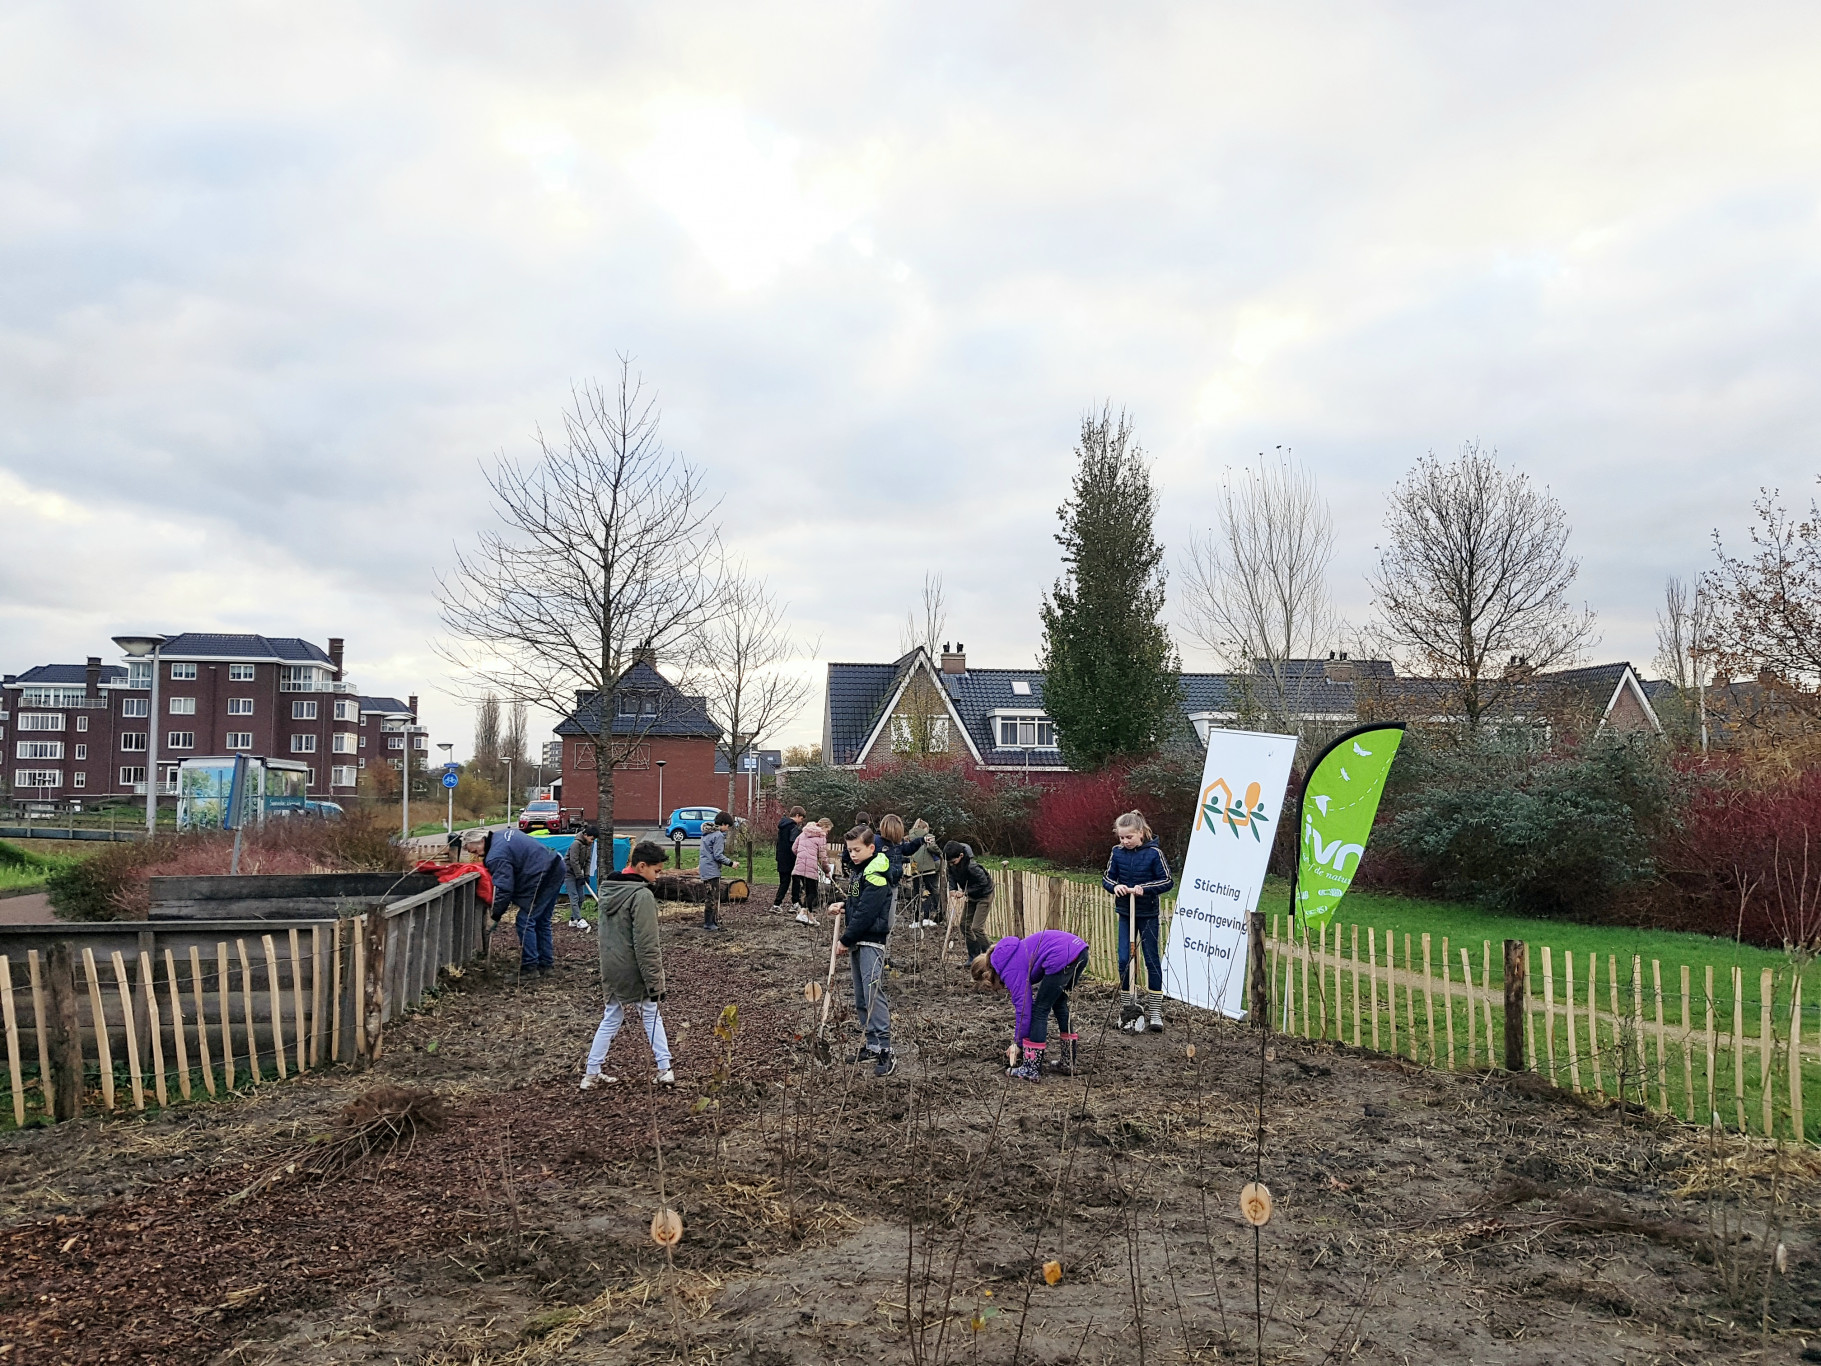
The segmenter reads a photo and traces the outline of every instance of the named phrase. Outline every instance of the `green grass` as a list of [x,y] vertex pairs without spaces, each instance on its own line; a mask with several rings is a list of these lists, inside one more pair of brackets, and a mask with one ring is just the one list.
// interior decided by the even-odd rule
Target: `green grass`
[[15,843],[0,841],[0,890],[8,891],[43,886],[52,872],[78,861],[75,857],[63,855],[47,855],[26,849]]

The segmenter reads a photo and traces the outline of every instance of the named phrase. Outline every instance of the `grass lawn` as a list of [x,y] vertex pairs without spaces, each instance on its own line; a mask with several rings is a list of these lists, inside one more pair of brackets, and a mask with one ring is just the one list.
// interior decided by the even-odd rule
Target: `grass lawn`
[[27,849],[16,843],[0,841],[0,890],[43,887],[51,872],[77,861],[75,857],[60,854],[42,853]]

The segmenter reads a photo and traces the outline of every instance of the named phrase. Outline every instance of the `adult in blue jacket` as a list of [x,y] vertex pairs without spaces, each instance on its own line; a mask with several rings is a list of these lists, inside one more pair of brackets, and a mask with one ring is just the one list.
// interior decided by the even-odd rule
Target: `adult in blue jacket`
[[494,928],[515,902],[521,909],[515,926],[521,946],[521,975],[536,971],[547,978],[554,970],[553,911],[564,884],[565,866],[562,857],[537,839],[509,828],[488,833],[482,858],[495,886],[489,929]]
[[[1118,842],[1112,849],[1103,879],[1103,887],[1114,896],[1118,935],[1118,951],[1122,998],[1122,1028],[1134,1032],[1162,1032],[1164,1025],[1161,1006],[1162,973],[1159,946],[1160,895],[1175,886],[1167,861],[1141,812],[1134,811],[1119,815],[1114,826]],[[1131,922],[1134,918],[1145,962],[1148,989],[1136,989],[1132,977]]]

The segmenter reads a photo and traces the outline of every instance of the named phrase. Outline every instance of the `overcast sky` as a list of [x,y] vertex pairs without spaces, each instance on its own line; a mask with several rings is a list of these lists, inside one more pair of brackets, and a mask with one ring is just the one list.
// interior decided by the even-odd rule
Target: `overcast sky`
[[[477,463],[555,423],[571,382],[605,376],[625,350],[662,395],[665,435],[724,491],[727,537],[785,596],[824,659],[889,659],[924,571],[946,575],[951,629],[976,665],[1029,665],[1082,410],[1106,400],[1130,410],[1164,495],[1163,542],[1180,551],[1227,467],[1286,444],[1316,472],[1339,524],[1334,595],[1357,623],[1389,485],[1421,454],[1478,438],[1562,499],[1603,638],[1592,657],[1649,663],[1662,578],[1708,565],[1713,531],[1740,542],[1760,483],[1806,502],[1815,479],[1821,311],[1821,9],[1806,5],[831,5],[5,5],[0,21],[0,670],[80,660],[125,628],[346,636],[351,675],[368,691],[421,694],[430,726],[465,753],[472,727],[437,656],[436,574],[489,515]],[[814,699],[781,741],[820,734],[820,667]]]

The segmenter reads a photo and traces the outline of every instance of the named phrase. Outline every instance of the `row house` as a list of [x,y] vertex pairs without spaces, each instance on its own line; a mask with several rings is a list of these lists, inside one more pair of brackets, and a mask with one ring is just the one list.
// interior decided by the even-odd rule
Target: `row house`
[[309,791],[321,797],[351,796],[369,753],[401,758],[407,739],[420,751],[429,741],[415,725],[416,699],[364,698],[344,675],[342,638],[330,638],[326,649],[306,640],[249,634],[184,633],[165,639],[158,653],[157,717],[152,716],[152,657],[130,658],[116,666],[91,656],[84,665],[44,665],[0,680],[0,737],[14,799],[73,802],[144,794],[152,736],[156,733],[158,791],[174,794],[178,767],[187,758],[238,754],[298,760],[309,768]]

